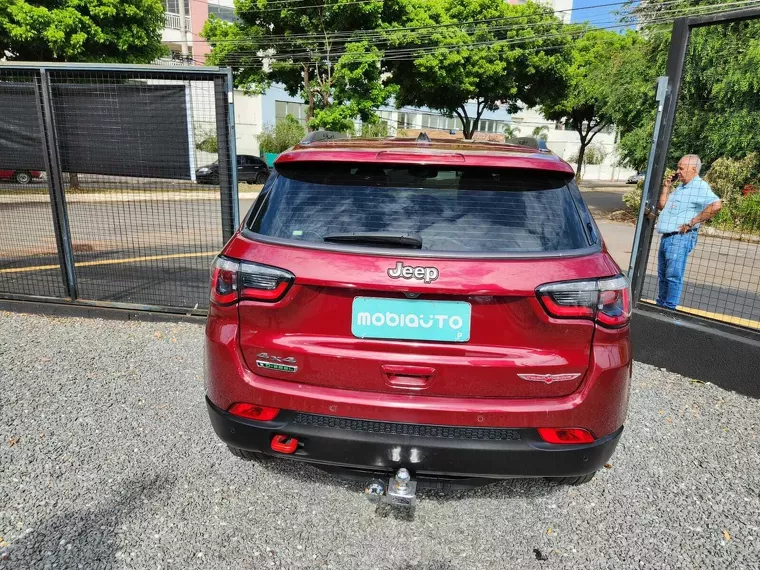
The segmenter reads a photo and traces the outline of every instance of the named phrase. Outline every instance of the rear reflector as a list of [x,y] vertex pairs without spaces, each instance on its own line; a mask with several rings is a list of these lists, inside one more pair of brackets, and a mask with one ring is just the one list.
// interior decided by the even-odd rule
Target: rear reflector
[[536,291],[539,300],[548,314],[554,318],[595,319],[599,324],[612,328],[618,328],[624,326],[629,322],[631,311],[629,287],[627,279],[623,275],[612,278],[552,283],[540,286]]
[[282,269],[250,262],[241,262],[234,259],[218,256],[212,264],[210,301],[219,305],[227,305],[232,304],[242,299],[269,302],[279,301],[285,294],[296,277],[291,273]]
[[555,444],[582,444],[593,443],[595,440],[593,435],[587,430],[583,428],[538,428],[538,432],[540,436],[545,442]]
[[260,406],[254,404],[242,402],[232,404],[228,410],[229,413],[238,416],[258,421],[271,421],[277,416],[280,410],[276,408]]

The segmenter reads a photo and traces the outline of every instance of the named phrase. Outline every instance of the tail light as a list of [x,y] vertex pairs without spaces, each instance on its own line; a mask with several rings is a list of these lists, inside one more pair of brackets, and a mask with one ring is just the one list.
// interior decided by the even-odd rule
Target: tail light
[[274,302],[281,299],[294,281],[295,277],[292,273],[279,268],[218,256],[213,262],[211,272],[211,292],[210,297],[212,302],[221,305],[230,305],[242,299],[269,302]]
[[244,402],[239,402],[231,405],[228,411],[231,414],[249,419],[260,421],[271,421],[277,416],[280,410],[278,408],[266,407]]
[[592,443],[596,440],[591,432],[583,428],[538,428],[538,432],[540,436],[545,442],[555,444],[583,444]]
[[539,300],[548,314],[556,318],[582,318],[596,320],[599,324],[612,328],[620,328],[629,322],[631,311],[629,285],[627,279],[623,276],[618,276],[613,278],[553,283],[540,286],[537,290]]

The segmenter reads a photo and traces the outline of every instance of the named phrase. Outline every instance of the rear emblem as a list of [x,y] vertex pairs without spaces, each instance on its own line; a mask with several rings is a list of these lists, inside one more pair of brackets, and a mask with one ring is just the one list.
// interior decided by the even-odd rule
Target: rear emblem
[[390,278],[395,279],[403,278],[404,279],[412,279],[421,280],[425,283],[430,283],[438,279],[439,275],[439,271],[437,267],[411,266],[404,266],[400,260],[394,268],[388,269],[387,273]]
[[257,354],[257,358],[262,359],[263,360],[256,360],[257,367],[273,370],[294,373],[299,369],[294,365],[297,360],[293,357],[285,357],[285,358],[274,356],[264,352]]
[[579,373],[568,373],[564,374],[518,374],[518,377],[524,380],[536,382],[542,382],[549,384],[556,382],[569,381],[576,379],[582,375]]

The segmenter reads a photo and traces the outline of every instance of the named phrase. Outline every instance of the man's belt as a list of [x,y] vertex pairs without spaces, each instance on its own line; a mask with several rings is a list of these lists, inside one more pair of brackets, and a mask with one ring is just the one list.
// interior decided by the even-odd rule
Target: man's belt
[[683,235],[697,231],[697,228],[693,228],[681,234],[682,233],[678,231],[676,231],[662,234],[663,239],[664,238],[669,237],[680,234]]

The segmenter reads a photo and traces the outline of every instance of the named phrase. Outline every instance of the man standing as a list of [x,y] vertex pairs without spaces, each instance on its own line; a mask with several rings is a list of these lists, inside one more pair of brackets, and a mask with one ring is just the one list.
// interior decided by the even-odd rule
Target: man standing
[[[681,298],[685,270],[688,256],[697,243],[697,231],[701,222],[709,220],[720,210],[722,205],[718,196],[713,193],[708,183],[699,177],[702,162],[697,155],[685,155],[678,163],[677,173],[665,182],[657,204],[661,212],[656,230],[661,234],[658,261],[659,292],[656,304],[671,309],[675,309]],[[683,184],[670,194],[671,188],[676,179],[680,179]]]

